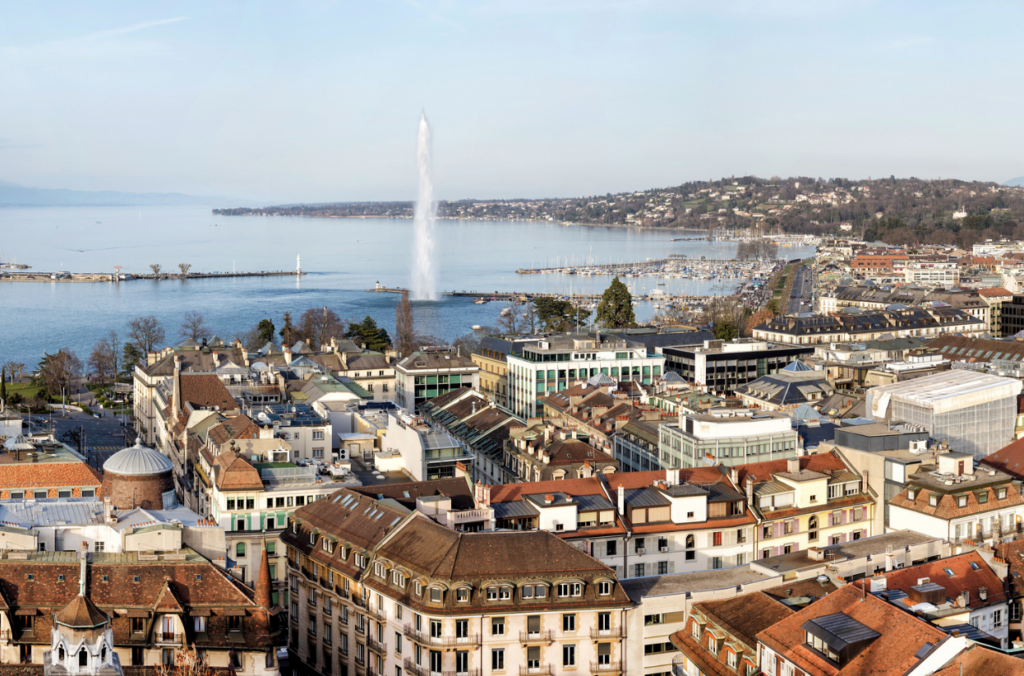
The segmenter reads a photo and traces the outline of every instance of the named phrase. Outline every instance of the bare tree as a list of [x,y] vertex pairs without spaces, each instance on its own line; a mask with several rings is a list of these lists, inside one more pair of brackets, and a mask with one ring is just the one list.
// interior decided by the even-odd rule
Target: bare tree
[[150,264],[149,266],[153,272],[154,276],[159,277],[160,274],[163,267],[159,264]]
[[185,263],[180,263],[178,266],[181,272],[181,278],[183,279],[187,278],[190,270],[193,265]]
[[[159,665],[156,670],[157,676],[213,676],[213,672],[206,662],[204,655],[197,649],[194,643],[189,647],[175,650],[172,663]],[[228,669],[232,674],[234,669]]]
[[122,349],[116,332],[111,331],[109,336],[98,340],[93,347],[88,363],[96,378],[100,382],[108,382],[112,383],[116,381],[119,370]]
[[402,298],[396,309],[396,329],[395,344],[399,360],[414,352],[415,334],[413,312],[409,294],[407,291],[402,294]]
[[66,393],[71,394],[71,381],[82,373],[82,363],[74,351],[65,347],[53,354],[45,354],[39,369],[39,376],[48,393],[52,395],[60,395],[63,389]]
[[158,319],[154,315],[133,318],[128,323],[128,336],[130,340],[138,349],[144,358],[147,353],[155,351],[160,342],[164,341],[165,333]]
[[26,368],[25,364],[14,361],[8,361],[3,366],[7,374],[10,374],[12,382],[16,382],[20,379]]
[[236,337],[242,342],[243,347],[250,351],[254,351],[258,350],[264,346],[266,342],[262,338],[259,327],[254,327]]
[[332,310],[324,307],[307,309],[300,317],[297,330],[312,348],[316,350],[329,343],[331,338],[342,337],[345,333],[345,322]]
[[179,329],[179,335],[184,339],[190,339],[198,342],[203,339],[209,338],[212,334],[209,328],[205,323],[203,315],[197,311],[189,311],[185,315],[182,323]]

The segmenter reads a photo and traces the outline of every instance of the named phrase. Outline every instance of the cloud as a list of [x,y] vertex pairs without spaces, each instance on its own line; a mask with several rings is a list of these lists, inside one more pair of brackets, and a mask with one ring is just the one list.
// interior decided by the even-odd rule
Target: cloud
[[89,41],[102,40],[165,25],[176,23],[182,21],[186,20],[190,17],[176,17],[172,18],[142,22],[128,26],[99,31],[94,33],[77,38],[74,40]]

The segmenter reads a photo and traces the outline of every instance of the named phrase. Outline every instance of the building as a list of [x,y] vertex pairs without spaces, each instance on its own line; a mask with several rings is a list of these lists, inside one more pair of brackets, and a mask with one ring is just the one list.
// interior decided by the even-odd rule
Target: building
[[1000,287],[979,289],[978,294],[990,306],[989,317],[990,321],[989,328],[989,332],[996,338],[1004,336],[1002,322],[1002,304],[1013,300],[1013,294],[1005,288]]
[[13,500],[51,498],[96,497],[102,481],[101,475],[85,463],[85,459],[65,444],[55,441],[52,437],[24,436],[19,433],[5,440],[2,445],[3,451],[0,455],[0,500]]
[[681,416],[678,423],[663,423],[660,427],[659,449],[661,462],[666,466],[689,468],[702,466],[707,464],[732,466],[764,460],[795,457],[798,444],[798,436],[788,416],[780,413],[741,408],[714,408],[703,414],[689,414]]
[[661,417],[651,420],[645,415],[643,418],[628,420],[612,437],[613,444],[612,455],[619,462],[623,472],[642,472],[669,468],[661,460],[659,448]]
[[479,376],[480,368],[471,358],[462,356],[454,348],[426,348],[403,359],[395,365],[396,385],[395,403],[400,407],[417,413],[424,402],[465,386],[474,389],[479,389]]
[[1010,301],[1003,301],[1001,304],[1001,327],[1003,336],[1014,336],[1024,330],[1024,294],[1014,294]]
[[967,453],[941,453],[931,462],[921,465],[916,472],[908,477],[906,487],[889,501],[890,524],[893,528],[908,529],[953,541],[999,539],[1005,534],[1019,532],[1024,514],[1024,498],[1011,475],[996,469],[979,466],[976,471],[974,457]]
[[854,256],[850,261],[850,269],[853,274],[864,277],[902,275],[909,259],[907,253],[869,253],[865,252]]
[[958,286],[960,281],[959,265],[955,262],[929,261],[909,261],[904,270],[904,281],[909,284],[927,284],[944,288],[950,288]]
[[674,634],[671,640],[681,653],[674,663],[689,676],[717,676],[727,674],[745,676],[759,671],[760,656],[756,635],[793,614],[793,610],[763,591],[730,598],[696,603],[692,605],[685,629]]
[[862,477],[836,451],[788,459],[749,464],[738,467],[738,484],[743,486],[748,496],[748,503],[758,520],[753,545],[757,560],[819,547],[866,539],[874,534],[872,528],[876,496]]
[[536,424],[529,427],[520,426],[511,428],[509,437],[506,441],[503,466],[505,474],[503,483],[533,482],[575,478],[585,478],[599,473],[611,474],[620,470],[619,461],[576,436],[576,430],[556,429],[550,424]]
[[870,592],[910,613],[920,613],[920,617],[942,628],[948,633],[958,626],[966,635],[977,629],[996,640],[996,647],[1009,648],[1009,632],[1010,616],[1008,600],[1003,581],[976,551],[958,555],[918,564],[872,577],[867,582]]
[[1022,389],[1021,381],[971,371],[951,370],[907,381],[871,388],[867,395],[867,407],[871,418],[877,421],[911,423],[927,430],[933,439],[945,440],[953,450],[970,454],[979,459],[1000,449],[1014,439],[1017,411],[1017,398]]
[[511,354],[520,353],[525,346],[537,343],[541,339],[534,337],[513,337],[486,336],[481,339],[479,350],[471,355],[471,360],[479,366],[479,386],[480,392],[500,406],[508,408],[508,370],[507,357]]
[[737,339],[732,341],[709,340],[697,345],[665,347],[658,350],[665,356],[665,368],[680,375],[686,381],[705,391],[725,396],[733,395],[737,388],[762,376],[777,373],[795,360],[813,354],[813,348],[793,345],[775,345],[762,340]]
[[250,449],[243,454],[237,445],[215,456],[204,450],[200,454],[196,471],[198,484],[205,493],[201,515],[220,527],[226,535],[227,567],[236,578],[249,585],[254,585],[259,574],[258,564],[263,553],[270,558],[270,575],[275,600],[280,593],[284,607],[286,573],[283,557],[285,549],[279,539],[289,515],[297,508],[325,497],[338,488],[339,484],[319,475],[314,465],[299,466],[289,460],[288,452],[284,450],[267,450],[257,454]]
[[474,457],[472,465],[472,480],[491,485],[503,482],[504,446],[512,427],[522,425],[515,417],[498,407],[482,393],[463,387],[425,402],[421,408],[424,420],[457,438]]
[[546,531],[458,533],[387,500],[377,500],[343,489],[333,497],[296,510],[286,535],[292,596],[289,648],[293,664],[326,676],[356,673],[428,675],[438,673],[634,673],[624,658],[626,612],[632,605],[612,570]]
[[833,312],[840,308],[859,308],[876,311],[884,311],[893,306],[922,307],[951,307],[962,311],[990,324],[990,305],[980,292],[958,288],[942,289],[931,289],[914,286],[881,287],[872,284],[853,286],[840,286],[820,299],[822,312]]
[[284,616],[276,614],[264,584],[258,584],[254,596],[245,592],[219,567],[187,547],[172,551],[142,553],[34,552],[10,553],[0,561],[0,584],[3,600],[0,604],[0,664],[11,670],[16,664],[21,673],[37,673],[32,666],[46,674],[70,674],[108,676],[124,672],[138,673],[174,663],[176,654],[193,645],[209,667],[246,676],[276,676],[279,672],[275,646],[283,640],[280,621]]
[[757,634],[762,673],[778,676],[799,673],[809,676],[859,676],[870,673],[886,676],[922,676],[935,673],[967,646],[967,638],[949,636],[940,629],[850,584],[824,597]]
[[392,410],[387,413],[388,426],[381,439],[381,450],[375,454],[375,467],[381,471],[404,471],[416,481],[451,478],[463,472],[472,475],[475,456],[466,446],[452,435],[429,426],[423,417],[410,415],[402,410]]
[[792,411],[803,405],[819,406],[834,393],[835,389],[829,381],[826,372],[814,370],[797,360],[775,374],[765,375],[755,380],[740,386],[736,389],[736,394],[745,406],[770,411],[783,412]]
[[754,328],[754,338],[791,345],[817,345],[850,342],[861,342],[886,338],[931,338],[947,334],[961,333],[970,336],[980,335],[988,330],[988,323],[956,308],[932,307],[871,311],[849,308],[827,315],[804,314],[779,316]]
[[286,460],[299,460],[330,461],[334,459],[334,452],[332,448],[333,427],[330,418],[321,417],[310,404],[294,403],[292,404],[267,404],[249,407],[245,410],[247,415],[259,429],[259,438],[271,440],[284,440],[290,447],[290,455]]
[[578,380],[586,380],[601,373],[616,382],[635,380],[643,384],[650,384],[664,372],[665,356],[650,354],[645,346],[629,342],[621,338],[596,332],[593,336],[581,333],[545,336],[535,344],[524,346],[521,354],[511,354],[507,357],[509,390],[508,409],[522,419],[538,416],[538,400],[548,393],[554,393],[570,387]]

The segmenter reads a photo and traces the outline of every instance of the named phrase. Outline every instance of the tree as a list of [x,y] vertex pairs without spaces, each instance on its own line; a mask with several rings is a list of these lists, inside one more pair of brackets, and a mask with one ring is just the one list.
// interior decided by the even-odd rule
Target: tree
[[128,335],[131,343],[141,352],[143,356],[156,350],[159,344],[164,341],[165,333],[158,319],[152,315],[132,319],[128,323]]
[[273,321],[268,318],[260,321],[257,327],[259,343],[258,347],[274,341],[275,327]]
[[212,334],[209,328],[205,323],[203,315],[197,311],[187,311],[179,330],[179,336],[184,339],[190,339],[199,342],[203,339],[209,338]]
[[763,308],[752,314],[748,320],[744,331],[744,335],[749,336],[753,334],[754,328],[769,321],[775,317],[775,313],[771,310],[767,308]]
[[63,391],[67,394],[71,394],[71,384],[73,379],[81,374],[83,364],[73,350],[65,347],[52,354],[46,352],[39,365],[39,381],[50,395],[60,395]]
[[12,383],[16,382],[20,379],[26,368],[24,363],[13,361],[8,361],[3,366],[6,373],[10,374]]
[[345,330],[344,321],[332,310],[325,307],[320,309],[314,308],[308,309],[301,315],[297,329],[297,333],[301,335],[312,348],[318,350],[321,346],[329,344],[330,339],[342,336]]
[[178,266],[181,272],[181,278],[183,279],[187,278],[190,270],[193,265],[185,263],[180,263]]
[[57,436],[57,440],[69,446],[72,446],[81,453],[84,451],[82,444],[82,427],[73,427],[65,430]]
[[712,328],[712,332],[716,339],[726,341],[735,339],[738,336],[735,323],[730,319],[717,322]]
[[101,383],[107,382],[114,383],[119,375],[120,347],[116,333],[112,331],[110,335],[97,341],[94,345],[89,360],[89,366],[95,375],[97,381]]
[[0,400],[6,402],[7,398],[6,377],[6,368],[0,368]]
[[391,340],[385,329],[378,327],[375,321],[370,316],[366,316],[362,322],[350,322],[345,337],[354,338],[359,342],[368,350],[382,352],[391,346]]
[[159,264],[151,264],[149,265],[155,277],[159,277],[160,274],[163,267]]
[[636,320],[632,305],[632,298],[627,287],[616,276],[604,293],[597,309],[596,321],[607,328],[617,328],[632,327],[636,325]]
[[290,345],[297,341],[296,330],[292,323],[290,312],[285,312],[283,315],[283,326],[279,334],[282,340],[282,343],[286,345]]
[[[550,297],[535,297],[532,303],[534,310],[535,324],[539,325],[540,330],[550,332],[565,332],[575,330],[578,325],[585,325],[591,313],[588,309],[574,307],[571,302]],[[533,327],[530,332],[535,332],[537,327]]]
[[402,294],[401,302],[396,307],[396,348],[399,359],[403,359],[414,351],[415,335],[414,321],[412,304],[407,291]]
[[126,342],[123,347],[122,354],[121,365],[122,371],[121,376],[126,379],[131,379],[133,374],[134,367],[144,356],[132,342]]
[[[214,672],[207,664],[203,655],[193,644],[183,649],[175,650],[172,664],[162,664],[157,667],[157,676],[213,676]],[[229,668],[230,673],[235,671]]]

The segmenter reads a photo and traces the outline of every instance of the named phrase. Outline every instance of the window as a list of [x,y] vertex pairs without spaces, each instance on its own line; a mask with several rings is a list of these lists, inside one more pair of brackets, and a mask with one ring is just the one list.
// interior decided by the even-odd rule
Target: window
[[617,545],[616,541],[611,540],[606,543],[606,556],[612,556],[616,555]]
[[993,612],[992,617],[992,624],[993,628],[1001,628],[1003,623],[1002,620],[1002,610],[997,609]]
[[395,652],[398,656],[402,654],[402,647],[403,635],[398,631],[394,631],[395,645]]
[[197,633],[206,633],[206,627],[207,617],[194,617],[194,631]]
[[938,495],[934,493],[930,493],[929,496],[929,506],[933,507],[938,505]]
[[708,637],[707,646],[710,653],[714,655],[718,655],[718,641],[713,635],[709,633]]
[[657,563],[658,569],[658,575],[667,575],[669,571],[668,569],[669,567],[667,561],[660,561]]
[[563,666],[568,667],[572,667],[576,665],[576,646],[572,644],[567,645],[563,645]]
[[246,548],[245,543],[240,542],[236,544],[236,557],[242,558],[246,556]]
[[643,577],[645,574],[645,564],[641,563],[636,563],[638,564],[634,564],[634,577]]
[[562,632],[576,632],[576,618],[575,614],[563,614],[562,619]]
[[439,588],[433,587],[428,591],[430,592],[429,597],[431,602],[436,603],[442,603],[443,591]]
[[142,633],[144,630],[144,618],[140,618],[132,617],[130,620],[130,626],[132,634],[138,633]]
[[635,541],[635,553],[645,553],[645,538],[637,538]]
[[1007,490],[1004,486],[1003,488],[999,488],[997,491],[997,499],[1002,500],[1006,498],[1007,492]]
[[491,621],[491,628],[492,636],[503,636],[505,633],[505,617],[493,617]]
[[456,590],[456,601],[459,603],[464,603],[468,602],[470,598],[469,589],[464,587],[461,587]]
[[501,671],[505,669],[504,649],[491,649],[491,669],[495,671]]
[[611,595],[611,582],[607,581],[600,581],[597,586],[599,595],[602,596]]
[[[234,632],[240,632],[242,629],[242,616],[229,616],[228,619],[228,630]],[[314,620],[314,626],[315,624],[315,618]]]

